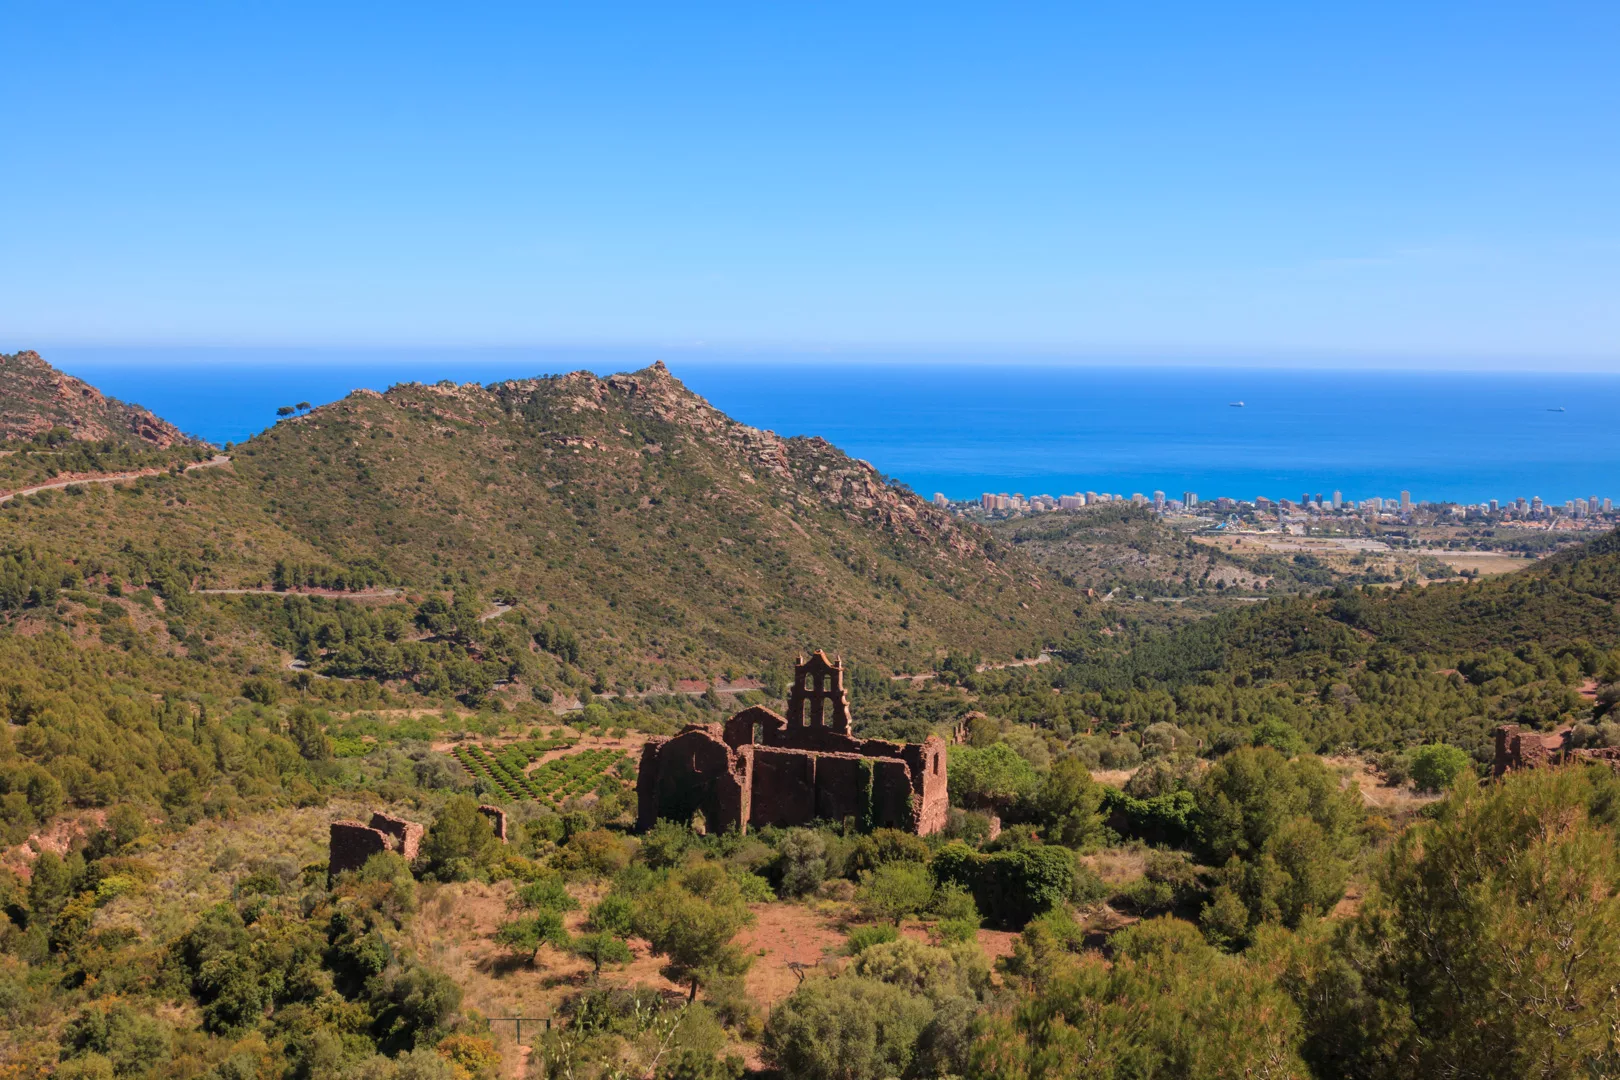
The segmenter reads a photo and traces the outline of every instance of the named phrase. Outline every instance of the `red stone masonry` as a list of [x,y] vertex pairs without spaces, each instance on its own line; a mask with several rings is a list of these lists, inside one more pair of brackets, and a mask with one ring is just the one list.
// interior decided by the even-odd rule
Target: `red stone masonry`
[[700,812],[708,830],[804,824],[813,820],[853,820],[925,835],[943,830],[948,808],[945,742],[934,735],[918,745],[854,737],[842,665],[817,652],[797,664],[786,718],[760,706],[744,710],[722,724],[689,725],[674,737],[649,740],[643,749],[638,780],[638,825],[645,830],[661,819],[689,822]]
[[379,812],[374,812],[369,823],[370,827],[390,835],[394,841],[394,849],[408,861],[416,859],[425,829],[423,825]]
[[359,870],[371,856],[388,851],[398,852],[407,860],[415,860],[425,830],[422,825],[379,812],[373,814],[369,824],[348,820],[333,822],[330,827],[328,873],[334,875],[342,872]]
[[1570,745],[1573,728],[1567,725],[1546,733],[1524,732],[1518,725],[1508,724],[1495,728],[1495,751],[1492,774],[1494,778],[1519,769],[1531,769],[1573,762],[1601,762],[1620,771],[1620,747],[1578,748]]

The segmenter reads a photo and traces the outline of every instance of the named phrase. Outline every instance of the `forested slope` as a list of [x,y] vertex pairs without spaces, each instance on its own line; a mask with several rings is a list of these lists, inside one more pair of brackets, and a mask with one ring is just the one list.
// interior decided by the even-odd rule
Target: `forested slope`
[[938,648],[1010,657],[1058,639],[1071,621],[1078,595],[1016,553],[993,557],[979,528],[959,523],[818,438],[784,439],[733,421],[700,400],[660,367],[602,380],[587,373],[494,385],[404,385],[383,394],[360,393],[278,426],[237,449],[236,469],[286,529],[320,547],[335,564],[368,560],[413,586],[502,592],[575,631],[589,663],[627,673],[673,667],[695,675],[728,667],[753,672],[803,643],[856,654],[891,670],[926,670]]

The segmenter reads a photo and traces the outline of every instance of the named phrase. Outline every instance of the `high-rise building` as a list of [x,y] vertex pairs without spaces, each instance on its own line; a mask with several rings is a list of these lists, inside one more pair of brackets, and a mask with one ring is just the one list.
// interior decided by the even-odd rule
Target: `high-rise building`
[[1162,512],[1165,506],[1165,493],[1161,490],[1155,490],[1153,493],[1153,502],[1155,509]]
[[1608,514],[1613,512],[1613,504],[1611,498],[1604,498],[1602,501],[1602,512]]
[[1188,491],[1183,493],[1183,502],[1186,508],[1191,509],[1196,507],[1198,503],[1198,495],[1194,492]]
[[1141,506],[1146,504],[1146,498],[1142,493],[1138,492],[1132,494],[1131,499],[1132,505]]
[[944,494],[936,491],[933,498],[934,505],[943,507],[948,505],[948,501]]
[[1411,508],[1411,495],[1409,491],[1404,490],[1400,492],[1400,505],[1402,512],[1408,512]]
[[1541,512],[1543,505],[1542,498],[1538,495],[1532,497],[1530,501],[1530,509],[1532,513],[1537,513]]
[[1499,504],[1497,499],[1491,499],[1488,504],[1489,510],[1493,514],[1499,512]]
[[1341,491],[1336,490],[1332,493],[1331,502],[1333,509],[1337,510],[1342,508],[1343,504],[1343,497]]

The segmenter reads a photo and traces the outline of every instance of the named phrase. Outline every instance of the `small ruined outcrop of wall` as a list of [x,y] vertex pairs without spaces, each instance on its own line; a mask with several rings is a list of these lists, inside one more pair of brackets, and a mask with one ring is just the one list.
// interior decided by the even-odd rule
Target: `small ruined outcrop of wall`
[[1563,727],[1549,733],[1523,732],[1518,724],[1499,725],[1494,732],[1495,747],[1492,776],[1501,776],[1513,770],[1538,768],[1565,761],[1571,728]]
[[929,736],[922,744],[904,744],[900,755],[909,767],[914,797],[914,812],[917,834],[926,836],[944,830],[949,810],[946,765],[947,749],[944,740],[937,736]]
[[357,821],[344,820],[331,823],[330,829],[328,872],[334,875],[342,872],[359,870],[373,856],[393,849],[392,838],[387,834]]
[[423,825],[379,812],[374,812],[369,823],[370,827],[389,835],[394,841],[393,849],[409,861],[416,859],[425,829]]
[[496,836],[503,844],[508,840],[506,811],[495,805],[484,804],[477,807],[477,811],[490,820]]
[[360,870],[373,855],[390,851],[398,853],[408,861],[416,858],[425,829],[423,825],[378,812],[373,814],[369,823],[347,820],[334,821],[330,826],[328,872],[333,875],[344,872]]

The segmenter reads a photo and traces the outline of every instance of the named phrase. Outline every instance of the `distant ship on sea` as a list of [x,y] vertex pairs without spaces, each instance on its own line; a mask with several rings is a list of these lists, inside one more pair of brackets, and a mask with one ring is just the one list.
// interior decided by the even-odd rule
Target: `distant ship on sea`
[[1552,412],[1557,412],[1561,413],[1566,411],[1565,407],[1551,407],[1546,410]]
[[1241,401],[1229,402],[1229,407],[1240,408],[1245,407],[1245,402],[1240,400]]

